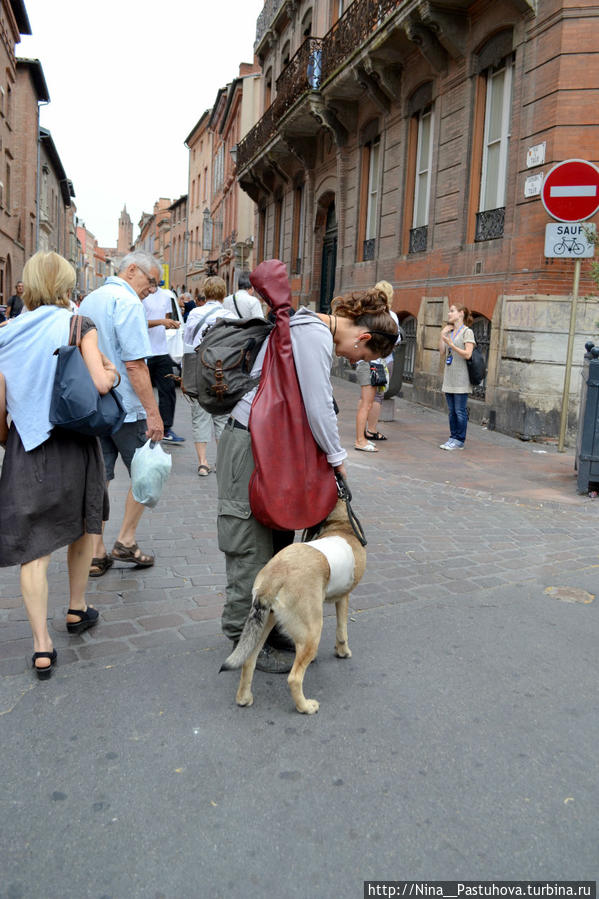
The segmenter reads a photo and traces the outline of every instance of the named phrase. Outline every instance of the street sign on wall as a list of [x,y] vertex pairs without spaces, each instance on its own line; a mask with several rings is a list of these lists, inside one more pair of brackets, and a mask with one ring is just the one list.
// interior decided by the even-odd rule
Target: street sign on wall
[[594,244],[588,240],[587,235],[589,231],[595,232],[595,224],[584,225],[580,223],[547,223],[545,237],[545,257],[552,258],[589,258],[594,256]]
[[569,159],[554,166],[544,179],[541,195],[542,201],[548,213],[557,221],[578,223],[587,219],[596,213],[599,208],[599,169],[592,163],[579,159]]

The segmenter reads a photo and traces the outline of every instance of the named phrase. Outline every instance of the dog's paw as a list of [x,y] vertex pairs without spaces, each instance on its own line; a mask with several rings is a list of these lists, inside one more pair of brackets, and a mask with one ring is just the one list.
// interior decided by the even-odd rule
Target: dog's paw
[[340,658],[352,658],[352,653],[347,643],[343,643],[335,645],[335,655]]
[[301,707],[300,706],[296,706],[298,712],[305,714],[312,715],[319,711],[319,702],[315,700],[310,699],[306,699]]
[[246,695],[237,695],[236,700],[237,705],[241,707],[249,707],[253,705],[254,699],[253,695],[254,694],[250,693]]

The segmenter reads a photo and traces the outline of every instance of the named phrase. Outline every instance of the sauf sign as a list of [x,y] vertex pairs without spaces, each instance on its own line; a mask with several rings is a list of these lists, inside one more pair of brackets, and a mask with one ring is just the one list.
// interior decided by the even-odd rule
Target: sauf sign
[[544,256],[550,258],[591,258],[594,254],[594,244],[589,241],[589,235],[594,234],[596,229],[594,224],[584,225],[580,223],[568,224],[550,223],[546,225]]

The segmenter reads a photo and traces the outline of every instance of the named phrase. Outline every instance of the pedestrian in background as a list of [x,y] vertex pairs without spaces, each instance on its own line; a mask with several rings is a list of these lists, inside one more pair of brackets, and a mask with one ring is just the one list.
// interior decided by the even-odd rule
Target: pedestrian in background
[[474,319],[466,306],[460,303],[455,303],[449,306],[447,324],[443,327],[439,340],[439,351],[445,363],[442,390],[445,394],[449,413],[450,438],[439,448],[450,451],[463,449],[465,443],[468,419],[467,410],[467,401],[471,388],[466,361],[471,357],[475,344],[474,334],[470,327]]
[[151,289],[149,293],[142,301],[147,322],[152,354],[146,359],[152,385],[157,389],[159,410],[164,426],[164,434],[163,441],[180,446],[186,440],[174,432],[173,427],[176,404],[176,391],[173,376],[173,361],[168,352],[166,329],[179,329],[180,323],[172,318],[171,295],[158,286]]
[[[191,353],[199,344],[208,327],[220,318],[237,318],[236,314],[224,308],[223,302],[226,292],[226,284],[220,277],[212,276],[204,281],[203,290],[204,303],[193,310],[188,317],[184,332],[184,353]],[[198,459],[198,476],[206,478],[212,470],[207,459],[207,445],[211,438],[213,428],[217,444],[227,420],[227,415],[212,415],[202,408],[196,398],[187,397],[191,405],[191,410],[193,437]]]
[[[33,665],[39,678],[49,678],[57,657],[47,625],[48,567],[52,551],[67,545],[70,599],[66,622],[68,632],[77,634],[97,624],[98,611],[86,605],[85,593],[92,556],[92,535],[100,535],[109,510],[103,460],[98,438],[54,427],[48,420],[57,362],[56,347],[68,345],[71,317],[68,298],[76,280],[74,268],[59,254],[38,252],[24,266],[24,301],[29,313],[0,331],[0,442],[6,446],[0,479],[0,567],[21,565],[21,592],[33,634]],[[99,393],[106,394],[118,378],[115,366],[100,354],[95,324],[88,318],[82,317],[81,354]],[[7,411],[13,422],[8,430]]]
[[[100,437],[108,482],[114,478],[114,467],[119,454],[129,473],[134,451],[149,439],[158,443],[164,436],[163,424],[155,399],[146,360],[152,353],[142,301],[156,287],[161,277],[161,264],[148,253],[137,251],[126,255],[120,264],[117,276],[108,277],[105,284],[90,293],[81,303],[80,312],[90,317],[97,327],[99,347],[106,356],[113,361],[121,377],[119,392],[127,414],[121,428],[113,435]],[[134,499],[130,488],[126,499],[124,515],[118,537],[109,556],[102,536],[94,537],[94,549],[89,576],[98,577],[104,574],[115,560],[131,563],[139,567],[151,567],[154,563],[154,557],[141,551],[136,542],[136,530],[145,507]]]
[[241,319],[264,318],[263,310],[260,300],[256,297],[247,272],[244,272],[239,275],[238,282],[238,289],[232,295],[226,296],[223,302],[223,306],[230,311],[234,312],[237,317]]
[[[182,311],[183,319],[184,323],[186,323],[190,313],[200,302],[196,303],[190,293],[186,292],[181,295],[179,299],[183,301]],[[201,299],[203,300],[203,296]]]
[[[374,397],[374,401],[368,414],[364,437],[369,441],[383,441],[388,439],[378,431],[378,423],[385,394],[389,387],[393,370],[393,352],[392,352],[383,359],[375,360],[381,362],[386,366],[388,379],[386,387],[382,390],[377,390]],[[387,281],[382,280],[375,285],[375,289],[382,291],[387,298],[389,313],[395,322],[398,328],[398,334],[396,345],[400,343],[402,339],[402,334],[397,315],[391,308],[393,299],[394,291],[393,286]]]
[[24,287],[23,281],[17,281],[15,288],[15,293],[9,299],[6,308],[6,319],[16,318],[20,314],[23,309],[24,303],[23,301]]

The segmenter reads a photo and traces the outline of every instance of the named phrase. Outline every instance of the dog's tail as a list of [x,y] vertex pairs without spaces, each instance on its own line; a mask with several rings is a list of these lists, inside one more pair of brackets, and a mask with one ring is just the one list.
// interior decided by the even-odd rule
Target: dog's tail
[[259,643],[273,600],[269,593],[262,593],[254,587],[251,608],[239,640],[234,650],[221,665],[220,672],[240,668],[254,651]]

